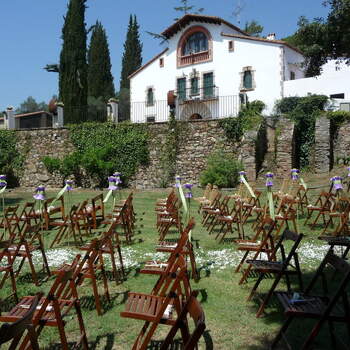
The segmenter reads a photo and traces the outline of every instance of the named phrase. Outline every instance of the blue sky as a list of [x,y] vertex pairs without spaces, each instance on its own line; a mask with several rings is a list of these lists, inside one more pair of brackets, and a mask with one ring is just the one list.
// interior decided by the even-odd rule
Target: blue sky
[[[38,102],[47,101],[58,91],[58,75],[54,73],[49,73],[42,69],[48,63],[58,63],[62,43],[61,36],[61,31],[67,7],[68,0],[0,0],[1,27],[0,36],[0,112],[10,105],[17,107],[29,96],[33,96]],[[179,6],[180,0],[88,0],[86,14],[87,27],[91,26],[97,20],[101,21],[106,30],[108,36],[112,63],[112,72],[115,84],[118,90],[122,55],[127,26],[130,13],[136,14],[140,27],[141,39],[143,43],[143,61],[145,62],[163,49],[156,40],[150,37],[146,31],[159,33],[170,25],[179,14],[173,10],[173,6]],[[245,22],[255,19],[264,27],[264,35],[274,31],[279,39],[294,33],[297,27],[298,18],[303,14],[310,19],[327,15],[328,10],[322,6],[322,0],[191,0],[191,4],[205,8],[204,14],[218,16],[223,18],[236,25],[244,27]],[[240,2],[244,5],[238,22],[233,13],[236,6]]]

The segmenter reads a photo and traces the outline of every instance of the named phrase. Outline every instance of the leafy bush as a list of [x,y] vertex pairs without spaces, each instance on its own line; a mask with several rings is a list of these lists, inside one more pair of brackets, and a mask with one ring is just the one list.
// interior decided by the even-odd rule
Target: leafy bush
[[76,152],[71,153],[62,160],[55,159],[47,160],[45,165],[53,166],[53,168],[58,169],[62,175],[66,177],[71,174],[75,174],[76,180],[81,174],[81,169],[85,170],[86,174],[98,180],[101,187],[107,183],[107,177],[115,171],[119,171],[122,173],[123,183],[127,183],[128,179],[135,173],[139,164],[147,164],[149,155],[148,146],[148,134],[146,129],[141,125],[129,124],[95,123],[97,122],[70,126],[70,137],[72,142],[76,148]]
[[329,112],[328,111],[327,116],[334,125],[338,127],[344,123],[350,121],[350,112],[346,111],[342,111],[338,110],[340,111],[335,111]]
[[237,117],[232,117],[223,119],[219,121],[219,124],[224,130],[227,138],[236,142],[240,141],[245,131],[250,130],[261,123],[263,118],[261,114],[266,105],[262,101],[256,100],[255,101],[249,102],[244,106],[242,108]]
[[60,159],[56,158],[48,157],[50,156],[45,156],[42,160],[45,166],[49,173],[60,172],[61,164],[61,163]]
[[315,123],[316,119],[324,109],[329,97],[322,95],[311,95],[304,97],[286,97],[276,103],[276,109],[278,113],[284,114],[295,123],[295,143],[296,159],[297,163],[296,166],[303,168],[309,165],[309,155],[315,139]]
[[17,142],[17,137],[15,131],[11,130],[0,130],[0,173],[7,175],[7,181],[9,186],[14,186],[18,185],[18,176],[22,166],[24,158],[19,152],[16,146]]
[[200,182],[203,187],[209,183],[216,185],[220,187],[235,187],[239,181],[239,177],[238,172],[243,169],[243,164],[236,159],[232,154],[228,154],[221,152],[217,152],[208,157],[207,168],[200,174]]

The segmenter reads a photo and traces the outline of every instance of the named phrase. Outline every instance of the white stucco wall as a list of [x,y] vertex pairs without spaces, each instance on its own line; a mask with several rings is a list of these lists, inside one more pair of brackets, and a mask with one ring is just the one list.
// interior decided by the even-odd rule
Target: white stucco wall
[[[240,34],[228,26],[193,22],[169,40],[167,51],[161,56],[164,60],[164,67],[160,67],[158,58],[130,79],[131,95],[131,104],[145,102],[147,89],[151,87],[154,89],[154,99],[166,101],[168,90],[176,90],[176,79],[183,77],[187,78],[187,88],[190,88],[190,75],[194,68],[199,74],[201,88],[203,81],[203,73],[214,72],[214,83],[218,88],[219,96],[239,96],[243,67],[251,66],[254,72],[255,90],[246,92],[250,101],[258,99],[263,101],[267,106],[264,114],[270,114],[276,100],[281,98],[283,94],[283,82],[284,76],[289,76],[289,64],[299,62],[301,55],[278,43],[250,40],[222,35],[222,33],[229,34]],[[200,25],[204,27],[210,32],[213,42],[213,59],[209,62],[199,63],[184,67],[177,68],[177,50],[178,42],[183,34],[189,27],[195,25]],[[155,107],[147,107],[144,103],[137,113],[136,108],[132,108],[131,115],[131,120],[140,122],[144,117],[139,114],[153,115]],[[234,42],[234,50],[229,52],[228,45],[229,40]],[[295,68],[297,77],[302,77],[302,71]]]
[[309,94],[319,94],[328,95],[344,93],[344,99],[350,100],[350,67],[343,63],[337,66],[334,61],[330,61],[322,67],[323,71],[321,75],[317,77],[307,78],[291,81],[284,81],[284,97],[293,96],[305,96]]

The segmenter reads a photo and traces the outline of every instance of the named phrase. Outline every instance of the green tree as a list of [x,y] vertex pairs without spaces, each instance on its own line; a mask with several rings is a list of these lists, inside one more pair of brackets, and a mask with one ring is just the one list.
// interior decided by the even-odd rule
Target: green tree
[[245,26],[244,31],[248,34],[256,37],[260,37],[260,35],[262,32],[264,28],[264,27],[259,24],[256,20],[253,20],[249,22],[247,21],[245,24]]
[[311,21],[301,16],[298,22],[298,29],[296,33],[291,36],[284,39],[286,41],[302,50],[306,58],[306,76],[313,76],[321,74],[321,66],[330,59],[344,59],[348,65],[350,61],[350,0],[326,0],[323,5],[331,7],[327,19],[317,18]]
[[30,95],[27,99],[20,104],[19,108],[16,109],[16,113],[20,114],[21,113],[28,113],[40,111],[47,111],[48,109],[48,105],[44,102],[37,103],[35,99],[31,96]]
[[62,32],[63,45],[60,56],[59,77],[59,95],[65,106],[65,123],[79,123],[85,121],[87,117],[87,94],[88,90],[87,81],[86,42],[87,34],[85,23],[85,18],[86,0],[70,0]]
[[122,59],[122,65],[120,83],[120,91],[123,92],[120,96],[120,114],[121,120],[125,120],[130,119],[130,86],[129,75],[136,71],[142,64],[142,44],[140,40],[139,33],[139,27],[136,16],[130,15],[128,28],[127,33],[126,40],[124,44],[124,51]]
[[110,55],[106,32],[101,23],[97,21],[94,27],[91,35],[91,39],[88,52],[88,96],[93,97],[97,99],[102,97],[102,99],[105,103],[110,98],[115,96],[115,92],[111,70],[111,64]]
[[[191,12],[198,14],[204,11],[204,8],[200,8],[196,10],[195,11],[196,7],[195,5],[189,5],[189,1],[187,0],[180,0],[181,5],[173,8],[176,11],[184,13],[182,14],[184,15]],[[177,20],[176,18],[175,20]]]

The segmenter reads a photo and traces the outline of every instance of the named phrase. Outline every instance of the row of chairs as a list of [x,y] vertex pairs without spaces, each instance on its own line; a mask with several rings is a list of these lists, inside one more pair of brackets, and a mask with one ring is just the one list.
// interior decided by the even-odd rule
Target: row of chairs
[[[165,340],[158,348],[164,350],[170,348],[173,340],[179,329],[181,332],[182,348],[188,350],[196,348],[199,340],[205,329],[205,321],[204,312],[200,304],[196,298],[198,293],[192,290],[189,282],[185,253],[186,245],[189,239],[189,234],[194,226],[194,221],[192,218],[184,230],[183,230],[177,243],[170,252],[167,262],[151,261],[147,262],[141,272],[147,274],[155,275],[159,276],[150,294],[130,292],[125,307],[125,311],[121,312],[121,316],[145,321],[139,333],[132,348],[134,350],[143,350],[147,348],[150,343],[155,332],[160,324],[171,326]],[[194,321],[195,327],[191,334],[187,318],[188,314]]]

